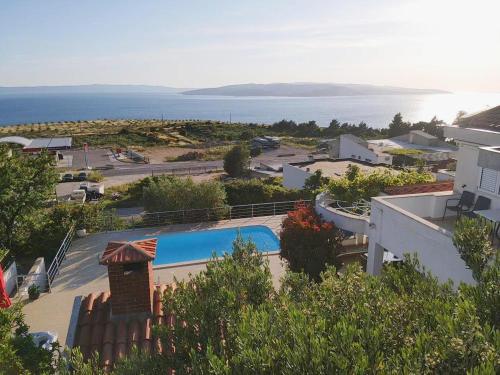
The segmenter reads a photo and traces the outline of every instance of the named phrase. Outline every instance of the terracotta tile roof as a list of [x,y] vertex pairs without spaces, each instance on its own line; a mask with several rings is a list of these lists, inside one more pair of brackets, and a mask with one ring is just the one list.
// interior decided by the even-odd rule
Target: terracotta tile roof
[[[106,371],[110,371],[117,360],[129,354],[134,346],[142,352],[147,353],[151,351],[158,353],[174,352],[175,348],[172,343],[168,348],[163,348],[159,338],[153,336],[152,329],[153,325],[165,325],[172,326],[174,322],[174,316],[164,316],[162,297],[168,288],[175,290],[176,284],[155,286],[153,298],[153,312],[151,316],[139,318],[133,317],[114,321],[111,316],[111,305],[112,297],[109,292],[93,293],[84,298],[80,308],[75,339],[75,347],[79,347],[86,361],[94,352],[99,352],[101,365]],[[168,370],[167,374],[174,374],[174,370]]]
[[101,258],[99,263],[104,265],[122,263],[132,263],[144,261],[149,261],[155,258],[157,242],[156,238],[143,240],[126,242],[122,241],[115,241],[109,242]]
[[422,184],[418,184],[401,186],[396,186],[388,187],[383,191],[389,195],[420,194],[434,192],[449,191],[453,190],[454,182],[452,181],[441,181],[443,182],[438,182]]

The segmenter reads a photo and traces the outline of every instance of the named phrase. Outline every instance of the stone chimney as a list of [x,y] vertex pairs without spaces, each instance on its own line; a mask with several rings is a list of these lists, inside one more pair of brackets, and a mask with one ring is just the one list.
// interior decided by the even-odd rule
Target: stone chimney
[[99,263],[108,267],[108,275],[111,297],[111,313],[113,317],[133,314],[142,315],[147,315],[152,313],[153,292],[154,292],[152,263],[156,254],[157,239],[150,239],[128,242],[109,242],[99,262]]

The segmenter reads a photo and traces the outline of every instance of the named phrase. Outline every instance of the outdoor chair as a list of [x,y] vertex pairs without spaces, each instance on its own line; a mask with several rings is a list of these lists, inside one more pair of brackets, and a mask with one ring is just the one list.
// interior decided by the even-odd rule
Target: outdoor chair
[[474,205],[475,195],[474,193],[464,190],[460,198],[451,198],[446,201],[445,209],[443,215],[442,220],[444,220],[447,210],[453,211],[457,213],[457,218],[464,211],[468,211]]
[[491,205],[491,199],[487,198],[483,196],[478,196],[478,198],[475,203],[472,209],[466,211],[462,211],[462,214],[470,218],[476,218],[478,215],[473,211],[485,210],[489,209]]

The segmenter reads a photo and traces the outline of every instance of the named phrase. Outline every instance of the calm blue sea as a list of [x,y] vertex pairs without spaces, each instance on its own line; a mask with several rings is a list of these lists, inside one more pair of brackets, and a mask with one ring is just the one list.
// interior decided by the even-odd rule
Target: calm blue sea
[[373,127],[386,127],[394,115],[400,111],[408,121],[430,120],[434,115],[447,122],[451,122],[459,110],[476,111],[500,104],[500,94],[470,93],[419,95],[384,95],[301,98],[266,97],[235,97],[187,96],[180,94],[72,94],[0,95],[0,126],[16,124],[59,121],[130,118],[140,119],[149,118],[182,119],[200,119],[229,121],[231,116],[232,122],[272,123],[285,118],[299,122],[314,120],[322,126],[327,126],[331,119],[335,118],[342,122],[358,123],[362,121]]

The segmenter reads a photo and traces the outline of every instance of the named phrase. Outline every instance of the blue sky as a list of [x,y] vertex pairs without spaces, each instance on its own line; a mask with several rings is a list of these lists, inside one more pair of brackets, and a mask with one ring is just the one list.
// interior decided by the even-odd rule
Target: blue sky
[[448,89],[454,91],[500,91],[500,0],[461,1],[444,0],[304,1],[166,1],[88,0],[82,1],[40,0],[0,0],[0,85],[13,86],[104,83],[164,85],[179,87],[202,87],[251,82],[330,82],[365,83]]

